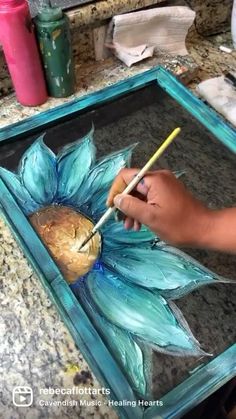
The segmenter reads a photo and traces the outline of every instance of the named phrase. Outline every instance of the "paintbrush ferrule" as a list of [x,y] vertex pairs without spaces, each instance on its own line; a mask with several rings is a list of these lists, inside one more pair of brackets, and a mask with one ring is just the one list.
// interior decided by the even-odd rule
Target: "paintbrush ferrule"
[[90,234],[83,242],[79,248],[78,251],[80,251],[93,237],[93,236],[98,232],[93,230]]

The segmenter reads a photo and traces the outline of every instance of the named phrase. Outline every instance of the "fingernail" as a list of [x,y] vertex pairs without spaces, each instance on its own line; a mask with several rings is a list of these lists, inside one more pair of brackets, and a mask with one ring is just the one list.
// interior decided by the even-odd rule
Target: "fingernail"
[[116,208],[120,209],[123,196],[122,198],[122,194],[117,194],[119,195],[116,195],[114,199],[114,203],[116,207]]

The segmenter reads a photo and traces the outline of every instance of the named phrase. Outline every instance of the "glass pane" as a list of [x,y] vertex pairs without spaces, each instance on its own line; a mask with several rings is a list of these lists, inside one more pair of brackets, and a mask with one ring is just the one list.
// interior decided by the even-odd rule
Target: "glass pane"
[[[139,141],[138,147],[133,152],[132,166],[141,167],[149,158],[164,139],[175,127],[179,126],[183,129],[181,134],[157,163],[156,168],[168,168],[175,171],[184,170],[183,181],[197,197],[213,208],[236,205],[236,183],[235,156],[229,151],[179,105],[154,83],[146,87],[116,100],[78,114],[53,126],[48,127],[46,131],[45,142],[54,152],[58,152],[61,147],[78,139],[86,134],[94,123],[95,131],[94,136],[99,158]],[[235,313],[236,291],[234,284],[222,284],[218,283],[203,287],[176,301],[192,331],[204,350],[215,357],[235,342]],[[170,390],[189,376],[190,372],[200,364],[209,362],[212,358],[206,357],[177,357],[155,352],[153,356],[153,374],[152,378],[154,399],[160,398]],[[186,250],[186,252],[210,269],[226,277],[234,278],[236,269],[236,257],[203,250]],[[12,170],[16,168],[21,156],[38,135],[34,134],[1,145],[0,165]]]

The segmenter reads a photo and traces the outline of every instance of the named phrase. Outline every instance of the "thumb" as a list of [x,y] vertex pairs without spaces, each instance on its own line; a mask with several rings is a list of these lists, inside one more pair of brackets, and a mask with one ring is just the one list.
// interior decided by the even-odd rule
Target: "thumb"
[[127,194],[119,194],[115,196],[114,201],[115,206],[126,215],[140,222],[141,224],[150,225],[153,223],[154,217],[155,215],[153,206],[148,204],[137,198]]

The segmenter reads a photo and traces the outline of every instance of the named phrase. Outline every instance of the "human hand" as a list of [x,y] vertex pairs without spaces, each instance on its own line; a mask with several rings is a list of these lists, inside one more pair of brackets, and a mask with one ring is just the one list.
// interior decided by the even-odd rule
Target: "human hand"
[[184,246],[198,246],[204,235],[207,234],[211,218],[210,215],[211,211],[207,208],[188,191],[183,184],[170,171],[164,170],[148,172],[133,191],[131,195],[121,195],[124,189],[138,172],[138,169],[122,169],[116,178],[110,190],[107,201],[108,206],[114,205],[125,214],[124,224],[125,228],[130,229],[139,230],[142,223],[148,227],[163,240],[170,244]]

